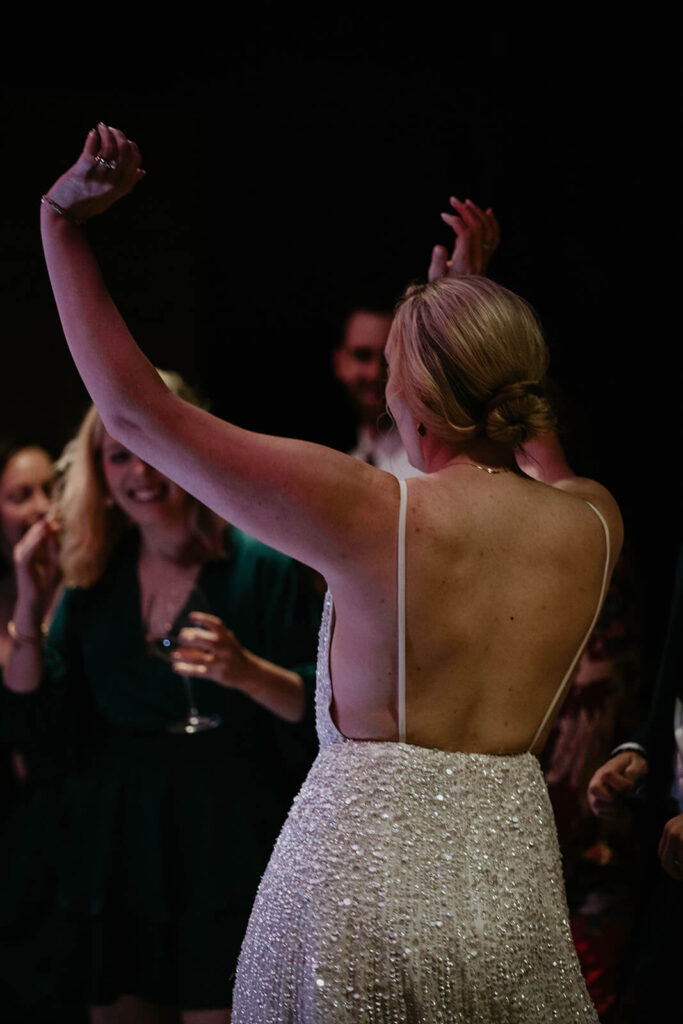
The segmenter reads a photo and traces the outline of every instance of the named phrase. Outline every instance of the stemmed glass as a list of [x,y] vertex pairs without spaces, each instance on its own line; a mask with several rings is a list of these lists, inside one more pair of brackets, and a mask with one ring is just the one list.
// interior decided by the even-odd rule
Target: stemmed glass
[[[190,612],[197,611],[210,612],[210,606],[201,588],[195,584],[181,612],[172,620],[172,612],[166,607],[167,616],[164,616],[163,599],[158,596],[151,602],[144,621],[155,629],[149,631],[146,636],[147,647],[151,654],[173,664],[172,653],[183,644],[180,637],[181,629],[195,626],[190,617]],[[216,714],[201,714],[197,708],[192,677],[178,673],[183,682],[187,701],[187,712],[186,717],[167,726],[168,732],[191,734],[206,731],[222,725],[222,718]],[[170,596],[167,596],[167,606],[170,602]]]

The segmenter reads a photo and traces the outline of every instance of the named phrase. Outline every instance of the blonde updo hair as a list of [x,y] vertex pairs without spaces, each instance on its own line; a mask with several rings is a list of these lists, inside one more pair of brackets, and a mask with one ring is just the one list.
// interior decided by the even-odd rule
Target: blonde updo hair
[[430,283],[410,286],[397,306],[392,327],[392,376],[416,419],[444,443],[451,444],[481,436],[516,447],[536,435],[554,430],[556,420],[543,384],[548,364],[548,352],[535,314],[523,299],[485,277],[470,276],[459,278],[444,278]]
[[[69,442],[57,464],[59,480],[55,505],[55,515],[61,525],[61,564],[65,582],[69,587],[89,587],[100,579],[123,532],[131,526],[127,517],[110,497],[101,462],[101,449],[105,428],[96,407],[91,406],[73,440]],[[174,394],[196,405],[202,404],[193,389],[176,372],[159,370],[160,377]],[[198,502],[197,531],[209,541],[215,532],[217,517]]]

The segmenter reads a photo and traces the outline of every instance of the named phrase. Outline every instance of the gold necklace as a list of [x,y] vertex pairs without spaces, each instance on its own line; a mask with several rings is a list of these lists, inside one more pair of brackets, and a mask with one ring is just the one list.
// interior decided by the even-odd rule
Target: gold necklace
[[455,466],[469,466],[485,472],[491,475],[512,472],[508,467],[491,467],[471,462],[462,462],[460,463],[454,463]]

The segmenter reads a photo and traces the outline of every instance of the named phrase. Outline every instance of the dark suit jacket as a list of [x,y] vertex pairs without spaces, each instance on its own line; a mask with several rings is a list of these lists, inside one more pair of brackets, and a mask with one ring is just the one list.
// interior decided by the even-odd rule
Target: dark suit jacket
[[647,794],[652,800],[659,803],[666,801],[672,785],[675,748],[674,725],[674,708],[676,695],[683,697],[683,546],[679,552],[668,625],[663,652],[659,667],[649,714],[644,727],[631,739],[643,746],[648,762]]

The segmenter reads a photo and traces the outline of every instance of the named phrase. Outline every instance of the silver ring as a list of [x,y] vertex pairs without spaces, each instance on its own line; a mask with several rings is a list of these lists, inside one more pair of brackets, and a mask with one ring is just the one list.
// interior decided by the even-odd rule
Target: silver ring
[[96,163],[110,170],[114,170],[116,167],[116,161],[106,159],[102,157],[96,157],[95,159]]

